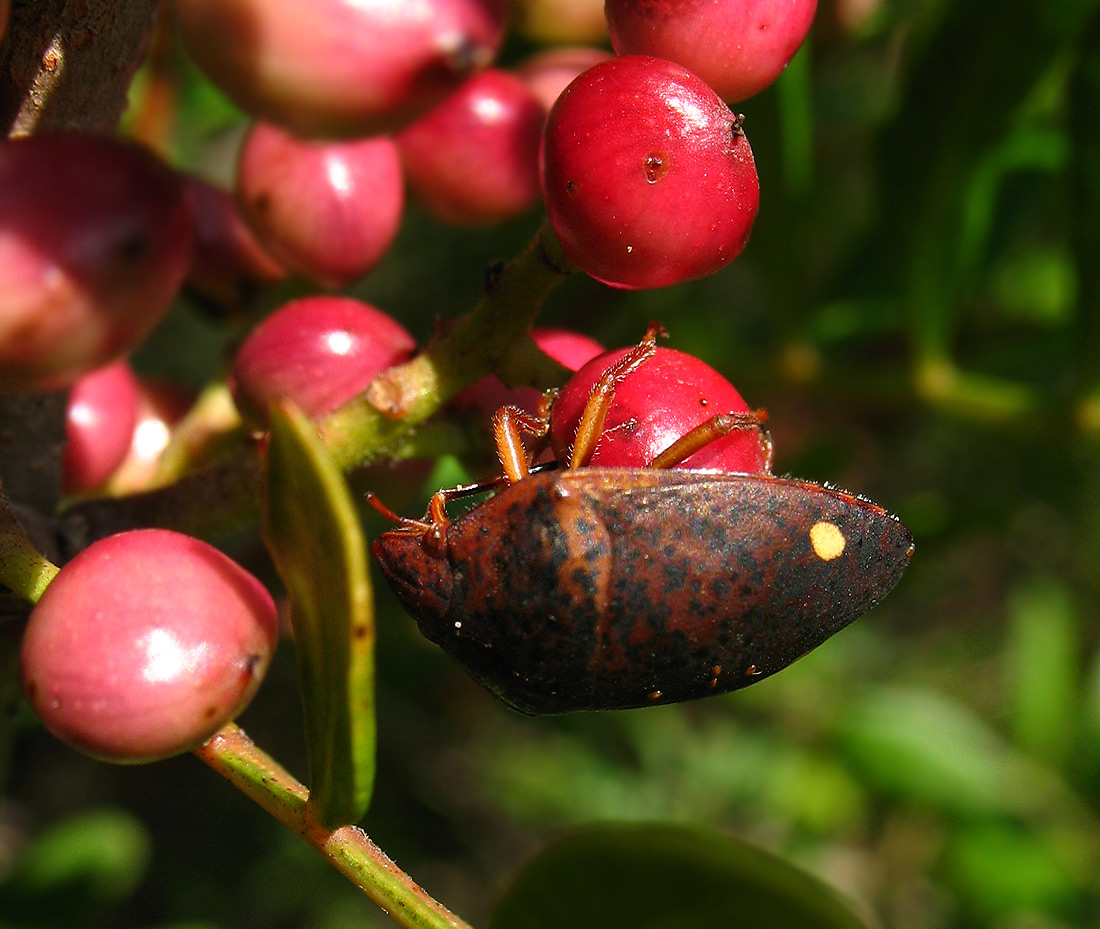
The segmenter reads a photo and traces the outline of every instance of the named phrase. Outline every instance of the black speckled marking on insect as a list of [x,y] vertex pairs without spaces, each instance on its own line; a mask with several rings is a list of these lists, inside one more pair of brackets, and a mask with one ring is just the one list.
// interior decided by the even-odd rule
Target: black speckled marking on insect
[[[900,522],[869,501],[821,485],[763,475],[720,474],[674,470],[584,468],[535,475],[506,489],[447,527],[445,555],[433,557],[413,533],[384,533],[373,549],[392,587],[427,636],[461,661],[473,676],[516,708],[534,714],[584,709],[633,707],[689,699],[739,688],[781,670],[880,601],[902,576],[912,551],[911,536]],[[841,555],[827,561],[814,552],[809,530],[816,522],[832,522],[847,540]]]

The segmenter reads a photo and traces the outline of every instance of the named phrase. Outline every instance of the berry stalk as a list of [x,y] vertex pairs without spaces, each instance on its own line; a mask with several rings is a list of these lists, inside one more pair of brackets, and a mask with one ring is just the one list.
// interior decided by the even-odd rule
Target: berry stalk
[[469,929],[468,925],[440,904],[403,871],[356,826],[345,826],[329,831],[310,820],[306,788],[252,742],[242,729],[231,723],[196,750],[194,754],[319,852],[341,873],[388,913],[395,922],[407,929]]
[[343,470],[376,457],[430,416],[447,400],[466,386],[494,371],[515,339],[527,331],[549,293],[574,268],[562,252],[553,232],[545,222],[526,249],[510,262],[489,271],[481,299],[473,311],[433,337],[426,350],[408,362],[385,371],[362,394],[324,418],[319,425],[320,435],[334,458]]
[[[232,721],[195,750],[194,754],[318,851],[341,873],[407,929],[468,929],[467,925],[436,901],[379,849],[361,829],[351,825],[328,831],[310,818],[307,789],[261,749]],[[35,549],[22,530],[6,498],[0,492],[0,582],[32,604],[36,604],[60,569]]]
[[7,497],[0,489],[0,583],[30,604],[36,604],[50,583],[60,570],[32,544],[19,522]]
[[[318,421],[322,441],[342,471],[388,457],[407,443],[414,430],[463,388],[493,371],[507,356],[515,341],[527,332],[547,296],[563,278],[574,271],[547,222],[520,255],[489,273],[483,294],[474,310],[434,337],[422,354],[383,373],[361,394]],[[168,528],[204,538],[242,526],[257,515],[259,461],[252,447],[241,447],[207,468],[184,477],[170,486],[121,498],[89,500],[73,504],[66,512],[63,530],[72,537],[76,549],[108,534],[137,526]]]

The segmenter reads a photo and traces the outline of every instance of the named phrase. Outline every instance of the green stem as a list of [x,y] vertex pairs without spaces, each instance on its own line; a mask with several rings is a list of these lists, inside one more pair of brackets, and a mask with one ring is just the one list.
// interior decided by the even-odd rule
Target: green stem
[[251,741],[239,727],[230,723],[193,753],[320,853],[339,871],[406,929],[471,929],[468,925],[435,900],[376,846],[362,830],[354,826],[344,826],[330,831],[309,819],[306,788]]
[[[545,223],[521,255],[489,272],[481,299],[475,309],[435,336],[424,351],[410,362],[385,372],[363,393],[317,423],[323,441],[342,471],[388,458],[392,451],[405,444],[414,430],[462,388],[494,370],[508,354],[513,343],[524,338],[539,309],[554,287],[575,270],[563,253],[549,224]],[[127,497],[84,501],[72,505],[66,512],[66,532],[76,548],[105,535],[137,526],[157,526],[207,538],[243,525],[257,516],[260,463],[253,449],[244,446],[201,470],[160,489]]]
[[494,371],[507,355],[511,344],[525,335],[549,293],[572,269],[548,223],[544,224],[523,253],[509,263],[490,270],[480,301],[473,311],[436,335],[422,353],[407,363],[383,372],[364,393],[326,417],[318,426],[323,440],[342,470],[375,458],[438,410],[443,403],[467,385]]
[[787,198],[797,202],[803,201],[811,190],[813,179],[813,120],[812,81],[810,71],[811,41],[808,37],[776,83],[782,139],[781,158],[783,180]]
[[46,558],[30,541],[18,520],[7,498],[0,491],[0,583],[31,604],[36,604],[60,569]]

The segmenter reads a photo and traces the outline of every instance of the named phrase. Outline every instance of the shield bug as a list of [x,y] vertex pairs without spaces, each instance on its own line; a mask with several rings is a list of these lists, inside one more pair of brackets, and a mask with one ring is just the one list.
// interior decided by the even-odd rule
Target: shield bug
[[[762,414],[740,411],[712,416],[673,444],[650,468],[584,467],[599,439],[615,389],[652,356],[657,329],[652,328],[643,342],[609,368],[590,393],[565,468],[531,473],[519,432],[546,437],[550,417],[503,410],[493,420],[505,476],[493,481],[436,493],[424,520],[397,519],[402,524],[378,537],[372,549],[390,586],[426,636],[458,660],[475,679],[514,708],[533,715],[588,709],[619,709],[685,700],[738,689],[781,670],[878,603],[899,581],[913,551],[911,534],[897,519],[866,498],[815,483],[759,473],[686,470],[674,466],[719,436],[738,431],[761,431]],[[495,484],[505,485],[498,493],[452,522],[445,513],[447,500]]]

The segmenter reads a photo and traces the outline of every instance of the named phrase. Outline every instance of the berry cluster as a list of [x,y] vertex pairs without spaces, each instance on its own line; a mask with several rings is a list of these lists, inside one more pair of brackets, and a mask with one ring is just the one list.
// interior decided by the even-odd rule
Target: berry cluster
[[[510,69],[495,64],[508,24],[503,0],[420,0],[416,3],[332,0],[176,0],[175,21],[187,52],[207,76],[254,120],[242,139],[232,192],[178,170],[135,142],[75,131],[0,141],[0,389],[21,394],[69,390],[61,491],[69,498],[149,488],[174,429],[203,424],[189,392],[136,374],[128,359],[183,292],[221,318],[248,319],[278,287],[343,289],[359,281],[383,260],[401,228],[407,196],[445,225],[485,225],[517,218],[542,203],[563,257],[600,282],[626,289],[665,287],[715,273],[745,249],[757,211],[760,191],[753,154],[740,117],[728,107],[772,82],[810,28],[815,2],[606,3],[606,16],[593,0],[525,0],[516,26],[535,41],[594,42],[609,28],[615,55],[589,45],[544,51]],[[163,530],[133,530],[102,538],[65,565],[31,615],[23,652],[23,679],[29,701],[52,731],[84,751],[114,761],[145,761],[192,748],[238,712],[256,689],[276,642],[272,600],[258,582],[205,543]],[[566,465],[644,468],[654,465],[767,474],[771,450],[756,415],[729,382],[698,359],[655,344],[655,331],[638,347],[611,352],[582,334],[535,328],[527,341],[574,374],[552,405],[534,388],[510,390],[481,366],[446,411],[475,410],[515,441],[503,460],[510,479],[521,478],[534,458],[515,434],[538,434],[541,454]],[[263,433],[273,405],[287,400],[316,421],[332,414],[418,351],[414,336],[384,311],[343,294],[300,295],[269,313],[236,342],[224,384],[240,418],[217,438]],[[9,19],[9,0],[0,0],[0,36]],[[597,393],[600,420],[589,422]]]

